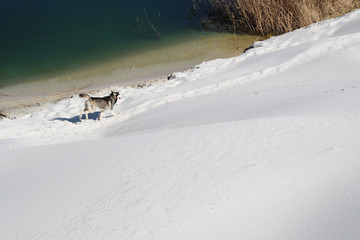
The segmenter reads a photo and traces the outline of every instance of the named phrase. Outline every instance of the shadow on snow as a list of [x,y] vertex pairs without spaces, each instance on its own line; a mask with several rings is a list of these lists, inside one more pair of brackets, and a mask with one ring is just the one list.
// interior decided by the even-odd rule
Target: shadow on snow
[[[79,118],[79,116],[75,116],[71,118],[62,118],[60,117],[52,119],[51,121],[65,121],[76,124],[76,123],[80,123],[82,121]],[[97,120],[100,114],[100,112],[96,112],[94,113],[89,113],[88,115],[89,121],[90,119],[93,120]],[[85,115],[84,116],[83,114],[82,119],[85,119]]]

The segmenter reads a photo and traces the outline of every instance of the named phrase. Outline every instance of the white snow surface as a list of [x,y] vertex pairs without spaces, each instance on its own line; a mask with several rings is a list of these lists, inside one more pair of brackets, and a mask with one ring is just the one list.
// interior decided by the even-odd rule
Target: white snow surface
[[[256,43],[254,48],[237,57],[206,62],[188,71],[175,73],[176,79],[141,89],[112,87],[120,92],[122,98],[115,108],[116,115],[96,121],[98,113],[90,115],[91,119],[79,122],[78,118],[85,101],[76,96],[45,107],[41,110],[17,119],[0,121],[0,240],[49,239],[69,240],[92,239],[237,240],[241,239],[282,240],[352,240],[360,238],[360,10],[357,10],[342,17],[325,21],[287,34]],[[111,89],[103,89],[97,96],[108,95]]]

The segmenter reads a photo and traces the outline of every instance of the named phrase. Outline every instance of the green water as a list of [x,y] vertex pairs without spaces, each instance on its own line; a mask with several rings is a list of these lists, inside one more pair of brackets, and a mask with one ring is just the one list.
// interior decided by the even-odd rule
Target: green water
[[136,1],[126,0],[0,0],[0,87],[25,82],[35,81],[41,78],[50,78],[62,73],[93,65],[138,52],[146,51],[150,49],[171,44],[181,37],[197,37],[200,33],[196,29],[196,20],[191,16],[192,0],[178,0],[174,1],[162,0],[140,0]]

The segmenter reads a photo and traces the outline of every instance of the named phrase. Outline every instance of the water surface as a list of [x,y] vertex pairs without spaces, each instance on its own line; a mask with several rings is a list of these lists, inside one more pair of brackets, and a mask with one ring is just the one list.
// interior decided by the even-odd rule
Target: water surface
[[56,77],[61,74],[104,62],[139,53],[163,46],[174,44],[179,39],[188,38],[186,39],[197,38],[201,34],[194,25],[196,21],[191,14],[192,0],[178,0],[174,1],[164,0],[33,0],[0,0],[0,85],[4,86]]

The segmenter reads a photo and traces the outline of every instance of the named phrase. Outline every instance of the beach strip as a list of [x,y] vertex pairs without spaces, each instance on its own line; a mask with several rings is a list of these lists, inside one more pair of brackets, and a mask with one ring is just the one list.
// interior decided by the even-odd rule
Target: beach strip
[[53,102],[68,97],[81,91],[90,92],[114,86],[131,86],[142,85],[149,81],[156,81],[167,78],[172,72],[183,71],[188,69],[202,62],[220,58],[227,58],[239,55],[255,41],[259,40],[258,36],[223,34],[215,34],[213,33],[200,38],[179,42],[170,46],[166,46],[145,52],[139,53],[84,68],[71,72],[67,72],[55,77],[48,79],[39,79],[38,81],[4,87],[0,89],[0,111],[7,113],[13,111],[14,109],[32,106],[38,106],[44,103]]

